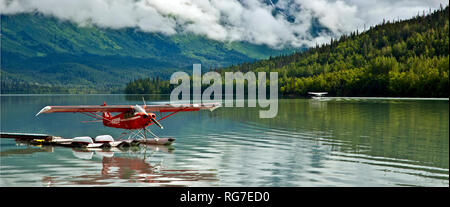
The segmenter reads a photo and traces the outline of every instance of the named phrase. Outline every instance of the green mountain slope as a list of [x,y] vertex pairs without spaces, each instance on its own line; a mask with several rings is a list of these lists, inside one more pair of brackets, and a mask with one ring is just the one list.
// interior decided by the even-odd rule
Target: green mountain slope
[[[449,8],[448,6],[425,16],[418,16],[409,20],[392,22],[387,21],[361,33],[357,31],[343,36],[338,40],[333,40],[328,44],[311,48],[304,52],[299,52],[289,55],[284,55],[254,62],[235,65],[220,70],[222,74],[229,71],[278,72],[278,82],[280,95],[297,96],[307,96],[309,91],[326,91],[332,96],[385,96],[408,97],[449,97]],[[170,91],[170,86],[167,82],[148,79],[140,79],[129,83],[125,89],[126,93],[151,93],[161,91]]]
[[[89,26],[80,26],[70,22],[38,14],[1,15],[1,59],[2,81],[2,93],[33,93],[40,90],[29,90],[34,87],[41,87],[54,88],[56,92],[117,92],[129,81],[140,77],[155,77],[168,78],[173,71],[184,70],[190,71],[193,63],[201,63],[204,68],[216,68],[290,52],[293,49],[277,50],[261,45],[254,45],[244,42],[225,43],[211,40],[204,37],[188,34],[180,34],[169,36],[156,33],[145,33],[132,28],[116,30]],[[66,89],[61,91],[61,87]]]

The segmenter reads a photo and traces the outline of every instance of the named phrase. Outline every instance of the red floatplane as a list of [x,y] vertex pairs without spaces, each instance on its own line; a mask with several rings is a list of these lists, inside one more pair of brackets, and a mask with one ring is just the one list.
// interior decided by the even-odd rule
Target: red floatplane
[[[124,135],[129,134],[128,139],[137,139],[141,138],[146,139],[146,132],[148,132],[154,136],[154,140],[158,141],[159,137],[149,130],[147,127],[153,124],[155,124],[163,130],[163,126],[159,122],[179,112],[196,111],[207,109],[212,111],[222,105],[219,103],[210,103],[188,104],[174,104],[152,105],[146,105],[144,100],[144,105],[141,106],[137,105],[106,105],[106,102],[102,105],[90,105],[68,106],[46,106],[37,113],[36,116],[43,113],[67,112],[80,113],[88,116],[94,118],[94,120],[84,122],[103,122],[104,126],[128,130],[129,133],[123,132]],[[119,113],[116,115],[111,115],[111,113]],[[157,117],[155,113],[159,113],[159,117]]]

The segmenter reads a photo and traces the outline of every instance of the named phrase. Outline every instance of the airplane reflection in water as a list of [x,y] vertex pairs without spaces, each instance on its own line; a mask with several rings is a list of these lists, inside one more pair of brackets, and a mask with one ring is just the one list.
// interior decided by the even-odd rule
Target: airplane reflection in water
[[[197,181],[212,182],[219,181],[214,171],[204,172],[197,170],[175,169],[166,169],[162,160],[151,163],[150,158],[158,152],[169,153],[173,153],[173,147],[169,146],[142,146],[140,147],[132,147],[127,151],[122,151],[118,149],[105,150],[99,149],[90,150],[84,149],[73,149],[74,156],[80,159],[87,160],[93,159],[94,155],[101,156],[102,164],[101,172],[97,174],[89,174],[74,176],[70,177],[70,185],[116,185],[119,183],[134,183],[153,184],[158,186],[169,185],[173,186],[178,185],[182,186],[187,184],[182,183],[187,182]],[[59,177],[44,176],[42,180],[48,187],[62,182],[66,183],[67,180],[62,181]]]
[[[75,172],[66,171],[65,175],[55,176],[50,175],[42,177],[42,183],[46,186],[55,186],[78,185],[97,186],[101,185],[114,186],[126,186],[126,183],[141,183],[144,185],[167,186],[165,185],[176,186],[186,186],[193,182],[215,182],[219,181],[214,170],[203,171],[187,169],[168,169],[163,165],[163,161],[160,155],[160,160],[155,162],[157,153],[169,154],[173,153],[174,148],[171,146],[150,146],[129,147],[124,149],[114,148],[104,150],[102,149],[94,149],[72,148],[72,153],[77,159],[85,164],[92,164],[96,165],[99,158],[101,159],[101,170],[94,174],[91,167]],[[17,143],[18,145],[27,146],[27,148],[6,150],[1,152],[0,156],[26,155],[39,152],[44,153],[53,152],[59,146],[32,146],[22,143]]]

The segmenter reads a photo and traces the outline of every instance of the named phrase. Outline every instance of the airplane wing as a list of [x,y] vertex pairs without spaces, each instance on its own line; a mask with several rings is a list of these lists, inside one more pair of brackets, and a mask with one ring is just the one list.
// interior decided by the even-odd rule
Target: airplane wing
[[[79,106],[47,106],[40,110],[36,115],[37,116],[43,113],[68,112],[74,112],[72,113],[79,112],[126,112],[134,110],[135,106],[129,105],[105,105],[107,106],[99,105],[81,105]],[[212,111],[222,105],[219,103],[203,103],[201,104],[176,104],[154,105],[148,105],[142,106],[146,112],[170,112],[191,111],[198,111],[204,109],[208,109]]]
[[207,109],[211,111],[212,111],[222,106],[221,105],[220,103],[202,103],[200,104],[175,104],[155,105],[148,105],[144,106],[145,110],[148,112],[169,112],[188,111],[197,111]]
[[80,105],[78,106],[47,106],[40,110],[36,115],[37,116],[42,113],[46,113],[65,112],[125,112],[133,110],[133,106],[129,105],[112,105],[108,106],[96,105]]
[[319,95],[319,96],[327,94],[327,92],[308,92],[308,94],[315,95]]

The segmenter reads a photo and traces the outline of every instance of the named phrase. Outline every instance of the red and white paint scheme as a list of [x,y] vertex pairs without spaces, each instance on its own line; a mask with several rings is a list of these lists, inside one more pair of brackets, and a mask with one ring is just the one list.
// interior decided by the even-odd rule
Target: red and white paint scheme
[[[81,113],[96,119],[92,121],[84,121],[87,122],[103,122],[104,126],[129,130],[136,136],[129,137],[130,138],[137,136],[140,137],[145,138],[145,132],[149,132],[157,139],[158,137],[146,128],[154,123],[163,130],[163,126],[159,122],[179,112],[196,111],[207,109],[212,111],[222,105],[219,103],[183,104],[146,105],[144,100],[144,106],[134,105],[106,105],[106,102],[102,105],[90,105],[68,106],[47,106],[40,110],[36,115],[37,116],[43,113],[70,112],[75,113]],[[155,113],[159,113],[161,115],[158,119]],[[130,130],[136,130],[139,133],[134,133]],[[116,115],[111,115],[111,113],[119,113]],[[102,115],[98,114],[102,112]]]

